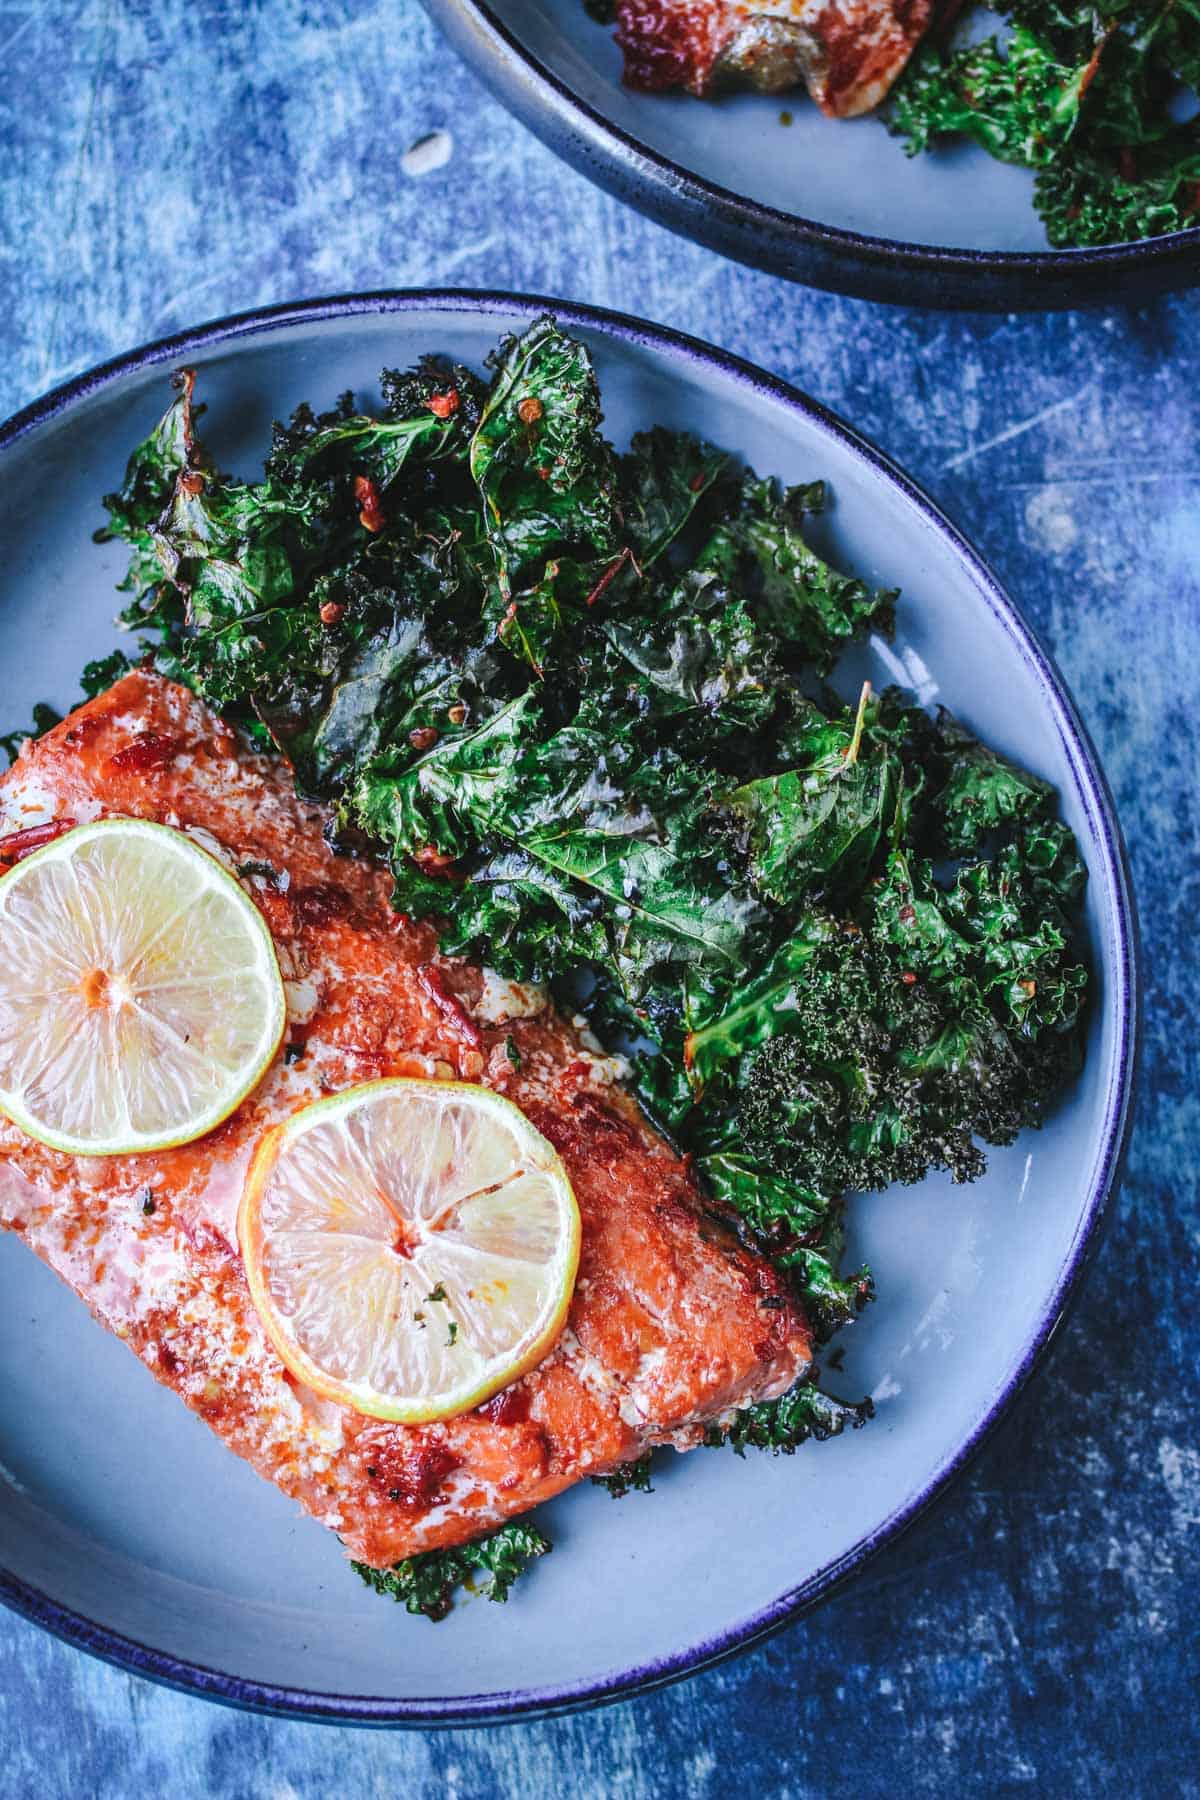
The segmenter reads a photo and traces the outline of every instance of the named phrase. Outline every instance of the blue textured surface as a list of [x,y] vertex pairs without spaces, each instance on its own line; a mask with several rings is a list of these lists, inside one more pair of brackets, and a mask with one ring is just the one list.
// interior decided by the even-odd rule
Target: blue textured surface
[[[644,314],[719,342],[804,385],[895,453],[974,537],[1052,645],[1101,750],[1125,824],[1141,903],[1147,987],[1143,1082],[1128,1178],[1091,1283],[1050,1364],[950,1499],[826,1608],[755,1653],[666,1693],[573,1719],[466,1734],[361,1734],[241,1717],[139,1682],[77,1655],[9,1615],[0,1616],[0,1788],[18,1796],[226,1795],[281,1800],[326,1796],[722,1796],[737,1789],[775,1795],[1200,1795],[1195,1699],[1200,1680],[1194,1589],[1200,1534],[1196,1278],[1200,1225],[1193,1147],[1200,1125],[1196,932],[1200,893],[1197,739],[1187,691],[1200,639],[1200,422],[1195,405],[1200,300],[1184,296],[1143,311],[1004,320],[906,313],[810,294],[744,271],[666,235],[591,190],[526,136],[451,59],[411,0],[26,0],[0,6],[1,414],[92,362],[207,315],[323,291],[449,282],[566,294]],[[440,129],[452,133],[449,160],[424,175],[406,175],[400,157],[415,141]]]

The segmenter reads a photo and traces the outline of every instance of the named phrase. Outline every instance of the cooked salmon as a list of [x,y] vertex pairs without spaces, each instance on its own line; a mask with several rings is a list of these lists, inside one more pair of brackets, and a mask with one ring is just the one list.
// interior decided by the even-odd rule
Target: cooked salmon
[[731,87],[750,87],[766,93],[781,93],[802,84],[828,117],[849,117],[870,111],[884,98],[932,21],[934,0],[616,0],[617,41],[624,53],[626,82],[648,92],[681,87],[702,98]]
[[[811,1338],[805,1319],[774,1271],[711,1218],[684,1162],[655,1134],[619,1084],[620,1064],[544,1004],[544,996],[437,953],[433,929],[392,913],[385,872],[327,847],[322,810],[297,798],[283,763],[258,754],[184,688],[137,670],[23,750],[0,784],[0,865],[70,825],[109,815],[154,819],[189,833],[237,875],[271,927],[286,985],[290,1020],[283,1050],[259,1087],[223,1125],[200,1141],[161,1153],[93,1160],[55,1153],[0,1119],[0,1224],[17,1232],[121,1339],[237,1453],[337,1534],[355,1557],[380,1568],[414,1552],[462,1541],[657,1444],[687,1449],[736,1406],[783,1392],[810,1366]],[[413,1427],[371,1420],[304,1390],[279,1361],[254,1310],[238,1249],[236,1212],[248,1157],[265,1128],[308,1101],[372,1078],[406,1075],[478,1081],[508,1095],[558,1148],[576,1190],[584,1225],[581,1267],[567,1325],[543,1363],[476,1411],[441,1424]]]

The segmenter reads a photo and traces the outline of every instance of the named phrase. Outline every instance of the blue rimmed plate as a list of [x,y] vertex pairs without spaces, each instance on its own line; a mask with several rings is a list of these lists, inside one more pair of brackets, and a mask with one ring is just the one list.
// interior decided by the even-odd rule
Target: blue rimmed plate
[[[1086,1073],[1046,1129],[993,1156],[986,1179],[960,1190],[940,1179],[855,1202],[852,1254],[871,1260],[882,1297],[848,1336],[843,1391],[876,1395],[879,1415],[869,1430],[783,1459],[664,1455],[654,1495],[621,1502],[583,1486],[543,1510],[556,1552],[518,1586],[505,1610],[467,1599],[442,1626],[411,1618],[359,1586],[330,1536],[225,1450],[14,1238],[0,1238],[0,1598],[72,1642],[134,1670],[234,1704],[346,1722],[458,1722],[558,1709],[651,1687],[733,1653],[810,1607],[930,1503],[1030,1375],[1078,1284],[1117,1174],[1129,1111],[1136,1017],[1135,927],[1118,828],[1095,756],[1053,665],[977,555],[921,492],[876,450],[805,396],[723,353],[659,328],[577,306],[551,303],[561,322],[594,347],[613,437],[655,420],[703,433],[790,482],[825,476],[836,502],[822,527],[827,551],[849,569],[904,589],[896,640],[869,648],[866,670],[948,704],[992,743],[1056,782],[1091,871],[1086,922],[1097,979]],[[272,417],[351,388],[372,397],[378,372],[435,348],[471,363],[550,303],[484,293],[366,295],[250,314],[170,339],[81,377],[12,420],[0,434],[0,718],[21,722],[37,699],[72,704],[82,661],[109,649],[120,549],[92,545],[101,494],[117,484],[129,448],[161,411],[171,368],[196,364],[218,460],[249,473],[262,458]]]
[[740,261],[807,284],[892,304],[998,310],[1047,309],[1140,301],[1200,279],[1200,227],[1147,241],[1094,249],[1051,251],[1032,205],[1033,173],[997,162],[975,145],[957,145],[911,159],[876,117],[829,122],[801,94],[770,97],[743,93],[701,103],[683,94],[640,94],[624,86],[612,28],[590,19],[581,0],[422,0],[427,10],[475,72],[528,127],[586,176],[665,226]]

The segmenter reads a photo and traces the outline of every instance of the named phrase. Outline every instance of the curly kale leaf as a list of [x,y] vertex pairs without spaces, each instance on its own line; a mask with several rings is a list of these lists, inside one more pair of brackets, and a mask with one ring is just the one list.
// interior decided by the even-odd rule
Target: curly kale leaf
[[318,564],[329,537],[326,498],[317,490],[291,489],[270,481],[255,485],[229,480],[218,471],[198,439],[193,399],[194,375],[187,373],[172,408],[133,457],[123,491],[107,499],[111,523],[105,535],[125,536],[134,551],[125,585],[135,596],[121,617],[127,626],[160,630],[170,672],[181,674],[218,707],[243,705],[268,677],[323,658],[316,611],[297,603],[305,580]]
[[1077,148],[1074,154],[1040,171],[1035,187],[1035,200],[1051,243],[1056,246],[1098,246],[1154,237],[1194,227],[1200,217],[1200,131],[1193,122],[1164,134],[1159,140],[1133,149],[1103,145]]
[[601,964],[609,955],[609,939],[603,898],[559,877],[555,871],[517,848],[501,848],[473,863],[469,879],[450,887],[445,879],[426,875],[417,864],[396,865],[393,904],[416,917],[438,916],[441,928],[439,942],[444,954],[483,956],[498,973],[515,979],[542,982],[592,963]]
[[385,402],[381,417],[356,411],[354,394],[343,393],[334,408],[317,415],[307,403],[296,408],[287,424],[274,423],[271,452],[265,464],[266,483],[288,488],[323,488],[329,499],[356,503],[347,509],[360,513],[368,496],[359,478],[372,481],[386,521],[390,492],[407,472],[450,460],[462,463],[482,412],[484,389],[478,378],[463,366],[429,356],[410,371],[384,369],[380,383]]
[[633,680],[628,690],[665,720],[691,713],[703,722],[693,735],[699,745],[717,745],[732,728],[739,731],[764,727],[775,712],[789,676],[781,666],[771,634],[761,628],[747,604],[731,584],[736,575],[728,545],[710,544],[696,563],[682,574],[675,586],[653,610],[619,613],[600,627],[619,660],[605,671],[614,685]]
[[800,991],[811,964],[840,935],[839,923],[831,916],[814,910],[803,917],[794,931],[757,974],[740,982],[734,996],[717,984],[692,982],[684,989],[684,1016],[688,1028],[683,1047],[683,1060],[695,1098],[700,1098],[709,1082],[724,1065],[757,1048],[793,1018],[801,1006]]
[[120,539],[130,547],[130,561],[119,590],[133,596],[121,618],[125,624],[139,626],[147,617],[162,623],[182,620],[182,604],[171,604],[176,597],[170,582],[165,580],[154,539],[154,530],[171,500],[178,478],[191,467],[203,471],[211,465],[196,436],[196,421],[204,409],[194,406],[195,371],[188,369],[174,376],[175,398],[149,436],[131,452],[121,487],[103,498],[109,522],[93,535],[98,544]]
[[591,1477],[594,1485],[605,1487],[613,1499],[622,1499],[631,1492],[650,1493],[654,1491],[652,1481],[652,1452],[648,1452],[634,1461],[622,1465],[605,1475]]
[[725,805],[745,826],[751,879],[760,895],[781,906],[859,890],[894,819],[901,769],[899,754],[884,732],[876,730],[881,710],[864,684],[857,712],[832,721],[811,706],[809,741],[797,765],[742,785],[730,794]]
[[487,534],[494,554],[499,597],[506,608],[527,579],[540,577],[548,560],[575,555],[587,562],[606,562],[621,551],[617,461],[600,434],[600,396],[590,355],[584,344],[561,333],[552,318],[544,318],[503,345],[492,359],[495,376],[469,450],[469,468],[483,501]]
[[1081,61],[1062,62],[1035,33],[1017,24],[1003,49],[995,39],[971,44],[947,54],[935,48],[920,54],[909,77],[897,86],[892,108],[893,127],[906,138],[910,155],[929,149],[940,138],[955,135],[971,137],[997,159],[1042,169],[1054,159],[1075,130],[1091,70],[1092,46],[1088,46]]
[[323,665],[293,665],[293,678],[279,683],[273,692],[254,695],[255,710],[289,758],[302,791],[319,795],[339,795],[358,769],[374,757],[386,757],[395,765],[419,755],[415,746],[430,737],[451,742],[463,733],[450,716],[480,704],[478,678],[488,674],[461,658],[444,654],[419,614],[403,614],[398,608],[386,622],[361,632],[347,628]]
[[740,1457],[749,1448],[769,1450],[773,1454],[793,1454],[806,1440],[824,1441],[842,1434],[846,1429],[859,1430],[875,1413],[870,1398],[851,1404],[827,1394],[815,1385],[815,1373],[776,1400],[759,1403],[737,1411],[729,1427],[713,1425],[704,1439],[711,1448],[729,1444]]
[[1035,204],[1052,245],[1097,245],[1155,236],[1192,225],[1200,208],[1200,126],[1193,118],[1180,123],[1175,105],[1182,84],[1194,88],[1200,76],[1200,7],[1192,0],[1117,0],[1103,11],[1058,0],[1012,0],[1010,36],[948,49],[931,41],[915,57],[893,93],[890,122],[914,154],[945,138],[970,136],[996,157],[1036,169]]
[[450,1613],[454,1589],[478,1572],[486,1577],[477,1591],[493,1602],[504,1603],[514,1582],[526,1571],[531,1561],[551,1551],[552,1545],[535,1527],[524,1522],[513,1522],[484,1537],[452,1548],[419,1553],[383,1571],[357,1561],[350,1564],[366,1585],[404,1605],[407,1612],[440,1621]]
[[793,1181],[829,1195],[918,1180],[931,1168],[947,1168],[956,1180],[972,1179],[984,1166],[975,1138],[1006,1145],[1026,1125],[1040,1123],[1046,1104],[1078,1060],[1076,1028],[1085,977],[1061,928],[1014,880],[1010,858],[962,871],[949,892],[936,888],[925,865],[915,873],[897,852],[859,932],[845,932],[811,961],[794,987],[794,1009],[774,1017],[775,1028],[753,1052],[722,1072],[729,1111],[718,1129],[720,1139]]
[[747,475],[743,481],[740,506],[726,530],[748,559],[742,571],[756,616],[774,632],[782,645],[818,675],[826,675],[851,640],[870,631],[891,632],[896,595],[894,590],[873,591],[859,579],[836,572],[806,542],[802,528],[805,517],[822,511],[826,503],[825,488],[821,481],[784,490],[777,481]]
[[730,470],[731,460],[728,453],[691,436],[657,426],[646,432],[635,434],[621,464],[624,534],[639,568],[646,570],[674,543],[716,485]]
[[[111,532],[131,539],[134,551],[129,582],[136,594],[123,622],[162,633],[158,664],[244,723],[263,719],[308,792],[331,794],[356,764],[407,732],[449,728],[445,714],[461,700],[460,689],[504,680],[482,646],[471,655],[462,641],[478,634],[483,592],[479,569],[490,556],[464,464],[472,426],[480,413],[479,384],[466,371],[427,362],[409,376],[384,375],[390,408],[382,420],[357,414],[348,395],[327,415],[300,408],[288,427],[278,426],[264,481],[246,484],[221,475],[197,438],[190,380],[164,420],[131,461],[127,497],[110,497]],[[420,518],[413,517],[413,483],[421,495]],[[455,409],[430,409],[453,396]]]
[[98,542],[118,538],[143,544],[168,504],[179,476],[187,469],[208,464],[196,439],[195,424],[203,409],[193,405],[196,371],[186,368],[173,379],[176,397],[152,432],[130,455],[121,487],[103,498],[110,517],[109,526],[97,534]]
[[[839,1200],[843,1193],[920,1180],[930,1169],[947,1169],[956,1180],[973,1179],[985,1166],[979,1142],[1006,1145],[1024,1126],[1035,1125],[1079,1060],[1079,1021],[1087,974],[1074,955],[1069,922],[1084,876],[1070,833],[1057,821],[1021,820],[1021,810],[1042,811],[1046,795],[1012,770],[1013,792],[1028,797],[1030,806],[1001,807],[992,823],[1005,831],[993,856],[962,864],[948,882],[935,881],[931,862],[891,849],[847,917],[810,907],[758,974],[730,989],[692,974],[683,986],[683,1057],[693,1106],[677,1094],[669,1124],[716,1194],[775,1256],[792,1268],[822,1328],[849,1318],[868,1290],[840,1275]],[[974,741],[943,720],[941,743],[973,752]],[[945,828],[935,803],[925,822],[932,842]],[[986,764],[987,782],[998,781],[1009,766]],[[981,765],[971,756],[971,781]]]
[[520,694],[474,730],[446,736],[400,774],[368,766],[360,776],[353,797],[358,820],[371,836],[387,844],[394,857],[418,858],[430,847],[453,859],[461,858],[500,824],[513,802],[514,772],[539,724],[541,709],[535,690]]
[[[357,817],[366,830],[389,845],[397,875],[398,903],[416,911],[437,900],[425,883],[411,889],[403,857],[420,863],[429,845],[455,861],[471,888],[503,889],[492,905],[518,909],[511,927],[498,935],[511,952],[532,933],[543,957],[550,948],[546,917],[557,912],[561,945],[554,964],[567,968],[599,953],[627,993],[638,994],[661,966],[697,963],[737,968],[763,918],[760,907],[722,880],[719,852],[705,828],[710,787],[707,777],[663,752],[646,756],[632,733],[621,734],[582,713],[569,725],[543,736],[543,707],[531,688],[470,735],[438,746],[401,774],[366,772],[356,788]],[[584,915],[602,928],[579,941],[575,931]],[[521,913],[527,900],[534,916],[522,926]],[[441,904],[456,898],[448,884]]]
[[1041,858],[1055,852],[1069,854],[1069,882],[1076,880],[1077,858],[1063,827],[1057,826],[1005,844],[994,859],[962,865],[950,887],[938,886],[929,864],[896,850],[870,896],[872,934],[919,987],[924,980],[966,1015],[985,1004],[990,1017],[1023,1040],[1035,1040],[1045,1032],[1070,1033],[1077,1023],[1087,976],[1081,965],[1071,960],[1071,928],[1054,897],[1054,874],[1030,864],[1026,848],[1031,841]]
[[1025,771],[982,744],[942,708],[938,723],[938,751],[945,773],[933,803],[939,820],[941,848],[951,856],[965,856],[974,852],[988,835],[1011,825],[1047,816],[1053,806],[1054,792],[1049,783]]
[[[265,465],[268,479],[290,488],[346,476],[373,481],[381,500],[412,459],[427,463],[442,457],[461,455],[466,425],[457,387],[450,385],[444,398],[455,400],[454,410],[443,418],[414,396],[412,413],[381,418],[353,412],[353,395],[343,395],[342,404],[335,412],[315,417],[306,405],[296,409],[287,427],[275,424],[272,454]],[[355,498],[365,499],[361,487]]]
[[132,659],[122,650],[116,649],[105,657],[86,663],[81,676],[81,688],[88,698],[95,698],[111,686],[133,666]]
[[745,1241],[771,1256],[779,1267],[788,1271],[820,1343],[854,1320],[874,1296],[874,1279],[866,1266],[844,1273],[844,1217],[841,1199],[807,1186],[790,1175],[775,1173],[777,1136],[771,1136],[764,1152],[753,1143],[696,1156],[696,1167],[715,1198],[727,1209]]

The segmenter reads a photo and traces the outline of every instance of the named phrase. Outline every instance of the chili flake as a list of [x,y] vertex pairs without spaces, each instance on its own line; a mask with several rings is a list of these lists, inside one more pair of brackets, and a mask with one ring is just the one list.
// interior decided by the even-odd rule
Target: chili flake
[[360,475],[355,478],[354,490],[356,499],[360,505],[360,522],[366,530],[376,534],[385,528],[386,520],[382,507],[382,502],[377,484],[368,476]]

